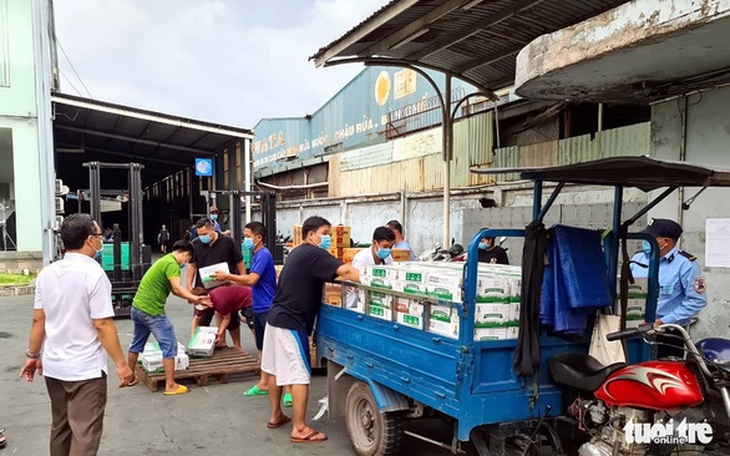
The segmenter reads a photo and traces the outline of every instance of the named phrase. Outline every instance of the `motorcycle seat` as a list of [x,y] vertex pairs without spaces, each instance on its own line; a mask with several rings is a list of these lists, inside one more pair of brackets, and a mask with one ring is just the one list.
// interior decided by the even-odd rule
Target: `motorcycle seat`
[[550,371],[556,383],[582,390],[589,391],[595,391],[606,379],[613,372],[627,365],[626,363],[616,363],[606,366],[602,364],[594,358],[584,353],[576,352],[566,352],[554,355],[549,359]]

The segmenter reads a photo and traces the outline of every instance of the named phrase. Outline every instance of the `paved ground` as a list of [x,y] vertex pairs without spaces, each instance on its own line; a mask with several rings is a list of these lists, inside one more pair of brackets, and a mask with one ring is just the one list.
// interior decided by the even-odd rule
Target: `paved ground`
[[[311,423],[318,429],[328,434],[329,440],[322,444],[293,444],[289,442],[289,426],[274,431],[266,429],[265,424],[268,417],[267,397],[243,398],[240,393],[254,382],[254,376],[233,376],[229,384],[221,384],[213,380],[207,388],[188,383],[192,391],[185,396],[167,397],[160,392],[151,393],[142,383],[132,388],[118,389],[113,381],[117,375],[111,374],[104,433],[99,454],[108,456],[149,455],[217,454],[222,456],[236,454],[259,455],[342,455],[353,454],[343,423],[324,418],[318,423]],[[47,453],[50,424],[50,405],[42,379],[29,384],[17,378],[23,361],[32,314],[32,296],[0,298],[0,404],[0,427],[5,427],[9,445],[0,454],[38,456]],[[168,313],[174,323],[178,337],[185,343],[189,340],[190,305],[173,296],[168,302]],[[405,436],[403,454],[446,455],[451,453]],[[314,377],[308,416],[313,417],[317,410],[316,400],[325,394],[325,377]],[[116,322],[124,350],[130,345],[132,324],[128,319]],[[253,354],[255,349],[250,333],[244,333],[244,348]],[[448,440],[448,435],[434,435]],[[109,373],[116,372],[111,365]],[[443,431],[437,427],[435,433]]]

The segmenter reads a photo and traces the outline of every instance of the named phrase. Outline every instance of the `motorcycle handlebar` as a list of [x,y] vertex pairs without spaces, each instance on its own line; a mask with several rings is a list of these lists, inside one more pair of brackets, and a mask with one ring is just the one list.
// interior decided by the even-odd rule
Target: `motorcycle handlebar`
[[607,334],[606,339],[609,341],[613,341],[625,339],[632,337],[639,333],[638,327],[625,330]]

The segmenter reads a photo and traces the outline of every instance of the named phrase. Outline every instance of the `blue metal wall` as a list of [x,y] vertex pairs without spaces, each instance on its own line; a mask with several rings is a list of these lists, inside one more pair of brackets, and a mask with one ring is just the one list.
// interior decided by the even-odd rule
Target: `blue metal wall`
[[[252,146],[255,172],[281,169],[285,161],[298,161],[385,141],[383,133],[388,113],[406,115],[416,113],[420,108],[419,102],[437,95],[433,88],[424,77],[416,74],[414,79],[403,78],[406,69],[389,67],[367,67],[312,115],[305,118],[285,118],[263,119],[255,126],[255,136]],[[472,93],[475,89],[462,81],[452,80],[452,90],[458,93]],[[445,78],[437,72],[427,72],[442,91]]]

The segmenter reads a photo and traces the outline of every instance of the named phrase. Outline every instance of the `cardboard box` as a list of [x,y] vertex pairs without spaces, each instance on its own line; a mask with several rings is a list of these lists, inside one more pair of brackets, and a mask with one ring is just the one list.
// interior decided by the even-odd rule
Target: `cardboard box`
[[293,232],[292,243],[294,247],[295,247],[303,243],[302,229],[302,225],[294,225],[293,228]]
[[212,288],[229,282],[228,280],[224,281],[216,281],[214,278],[217,271],[223,271],[228,272],[229,270],[228,264],[224,262],[219,263],[201,268],[199,270],[200,277],[203,285],[206,289]]
[[397,314],[396,319],[398,323],[418,329],[423,329],[423,307],[418,300],[408,299],[399,297],[395,298]]
[[[164,372],[163,358],[162,353],[157,342],[148,342],[142,354],[141,354],[138,362],[146,372],[153,373]],[[178,347],[177,354],[175,358],[175,366],[174,368],[176,371],[189,369],[189,357],[185,352],[185,348],[182,344],[178,343]]]
[[507,327],[494,327],[484,328],[478,327],[480,328],[475,328],[474,333],[474,341],[504,340],[507,338]]
[[343,250],[343,254],[341,260],[346,264],[351,264],[355,256],[359,251],[364,249],[358,248],[344,248]]
[[449,306],[433,305],[431,307],[428,332],[437,334],[454,339],[458,339],[459,335],[459,323],[460,325],[457,309]]
[[324,303],[335,306],[341,306],[342,302],[342,285],[330,283],[325,283],[324,287],[323,300]]
[[429,272],[427,275],[427,291],[428,295],[440,299],[447,300],[453,302],[462,302],[462,278],[461,274],[455,271],[442,271],[440,272]]
[[351,248],[351,227],[342,225],[332,226],[330,232],[332,240],[332,245],[341,248]]
[[428,273],[422,270],[408,269],[403,269],[398,272],[398,281],[394,284],[394,288],[398,291],[405,293],[417,295],[426,296],[427,294]]
[[371,316],[387,320],[392,320],[392,312],[391,307],[394,297],[384,293],[370,292],[370,299],[368,303],[368,311]]
[[198,326],[196,329],[188,345],[188,352],[191,357],[212,357],[215,346],[215,340],[217,331],[217,327],[210,327]]
[[391,249],[391,256],[395,262],[407,262],[411,261],[411,251],[406,249]]
[[475,315],[475,326],[481,328],[505,327],[519,324],[519,321],[513,321],[513,306],[507,302],[496,302],[492,303],[480,303],[476,304]]

